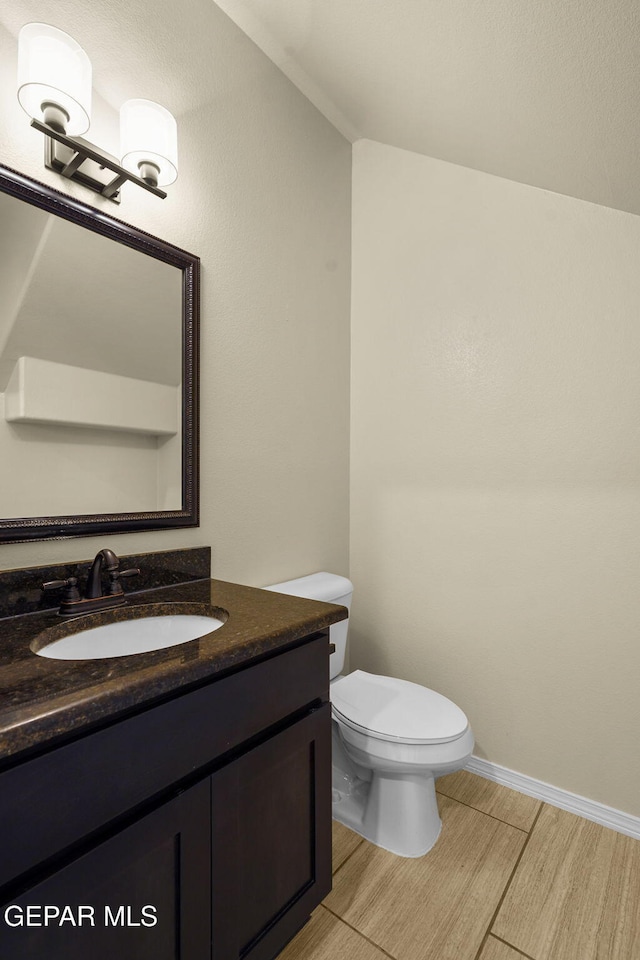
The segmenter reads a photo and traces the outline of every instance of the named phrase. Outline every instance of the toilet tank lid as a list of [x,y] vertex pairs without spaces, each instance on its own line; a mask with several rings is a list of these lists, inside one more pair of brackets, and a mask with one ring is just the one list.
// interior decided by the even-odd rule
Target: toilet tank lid
[[467,717],[457,705],[442,695],[421,685],[400,679],[370,674],[359,670],[332,682],[330,693],[332,705],[336,719],[343,719],[347,724],[380,739],[422,744],[447,742],[458,738],[464,734],[468,726]]
[[347,578],[326,572],[319,572],[306,576],[270,585],[263,588],[271,591],[304,598],[313,599],[326,602],[333,602],[346,596],[353,591],[353,584]]

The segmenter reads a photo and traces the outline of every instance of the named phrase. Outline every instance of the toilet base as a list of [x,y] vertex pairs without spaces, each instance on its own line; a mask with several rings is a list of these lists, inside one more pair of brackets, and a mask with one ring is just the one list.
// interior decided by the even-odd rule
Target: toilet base
[[442,824],[438,811],[434,776],[406,774],[395,776],[375,771],[370,781],[353,778],[348,794],[334,789],[333,818],[375,844],[397,855],[410,858],[422,857],[433,847],[439,836]]

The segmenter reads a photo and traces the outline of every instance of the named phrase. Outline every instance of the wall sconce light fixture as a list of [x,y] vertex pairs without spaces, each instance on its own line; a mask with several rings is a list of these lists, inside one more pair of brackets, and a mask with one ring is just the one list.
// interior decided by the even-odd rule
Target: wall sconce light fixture
[[18,99],[25,112],[32,118],[31,125],[45,135],[45,166],[96,191],[107,198],[120,203],[119,190],[128,180],[164,199],[167,195],[160,187],[173,183],[177,176],[177,129],[175,120],[168,110],[152,101],[137,99],[128,101],[121,107],[120,118],[122,162],[102,149],[78,136],[89,129],[91,110],[91,64],[87,55],[75,40],[59,29],[43,23],[29,23],[22,27],[19,37],[18,70]]

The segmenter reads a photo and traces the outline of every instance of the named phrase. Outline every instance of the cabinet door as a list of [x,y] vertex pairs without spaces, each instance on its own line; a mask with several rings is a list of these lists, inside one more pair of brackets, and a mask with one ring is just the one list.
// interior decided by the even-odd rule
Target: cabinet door
[[[207,779],[77,858],[3,907],[0,919],[0,957],[4,960],[149,960],[204,960],[210,956],[210,783]],[[44,906],[62,911],[56,919],[50,911],[48,926],[44,926]],[[23,916],[24,926],[9,926]]]
[[297,931],[331,887],[331,733],[330,704],[326,704],[214,774],[212,778],[212,832],[213,960],[232,960],[249,957],[253,960],[271,960]]

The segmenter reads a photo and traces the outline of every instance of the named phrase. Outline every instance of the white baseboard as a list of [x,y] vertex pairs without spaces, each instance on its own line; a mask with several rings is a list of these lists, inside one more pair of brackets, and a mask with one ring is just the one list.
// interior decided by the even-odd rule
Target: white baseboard
[[636,839],[640,839],[640,818],[565,790],[491,762],[472,756],[465,769],[470,772],[529,796],[530,796]]

